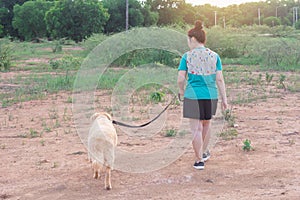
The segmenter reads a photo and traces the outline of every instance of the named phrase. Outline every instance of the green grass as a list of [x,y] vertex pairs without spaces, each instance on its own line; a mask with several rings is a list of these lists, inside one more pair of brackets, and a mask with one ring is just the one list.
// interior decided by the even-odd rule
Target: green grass
[[[298,54],[300,51],[300,41],[297,33],[291,30],[287,32],[279,28],[275,29],[257,27],[251,28],[247,27],[238,31],[235,29],[229,29],[225,30],[218,28],[209,29],[207,46],[213,50],[219,52],[224,65],[224,75],[229,91],[235,91],[235,95],[232,99],[232,102],[238,104],[250,103],[259,100],[263,100],[269,97],[277,97],[280,93],[275,89],[282,89],[292,92],[300,92],[299,82],[300,78],[299,74],[300,58]],[[1,107],[7,107],[14,103],[27,101],[35,99],[43,99],[49,94],[61,91],[69,91],[73,90],[77,72],[80,67],[82,62],[89,52],[108,37],[101,34],[96,34],[84,42],[77,44],[71,41],[45,41],[41,43],[21,42],[9,42],[9,40],[1,39],[1,42],[9,45],[11,49],[11,71],[29,71],[30,73],[19,75],[8,80],[0,80],[0,83],[17,85],[8,92],[0,94]],[[160,67],[160,63],[168,66],[175,70],[172,74],[176,74],[176,69],[179,63],[180,56],[173,53],[154,49],[148,49],[144,50],[136,50],[123,55],[113,62],[111,66],[100,76],[93,75],[82,80],[82,89],[86,89],[113,90],[117,83],[119,88],[125,90],[132,82],[126,82],[122,85],[119,84],[120,78],[130,71],[135,70],[135,66],[151,63],[156,63],[154,68]],[[157,80],[169,79],[166,84],[174,82],[176,78],[166,75],[163,70],[161,73],[152,72],[157,76]],[[147,75],[143,75],[140,77],[135,78],[137,85],[142,85]],[[276,33],[275,37],[262,37],[258,34],[269,32]],[[52,52],[58,43],[61,45],[62,51]],[[157,92],[149,87],[143,89],[152,92]],[[278,37],[280,32],[283,31],[285,37]],[[241,85],[246,86],[243,90],[237,91]],[[96,86],[90,87],[89,82],[96,83]],[[39,59],[28,62],[32,58]],[[269,86],[273,87],[276,83],[276,88],[268,88]],[[73,47],[80,47],[76,49],[70,50]],[[284,72],[293,72],[293,74],[288,74]],[[276,74],[277,70],[281,75]],[[158,92],[165,92],[158,89]],[[72,102],[70,98],[67,102]],[[244,30],[249,29],[249,32]]]
[[231,140],[237,137],[238,135],[238,131],[234,128],[230,128],[228,129],[227,129],[221,132],[219,136],[223,139],[226,140]]
[[169,129],[167,130],[166,131],[165,136],[168,137],[175,137],[177,133],[175,129]]

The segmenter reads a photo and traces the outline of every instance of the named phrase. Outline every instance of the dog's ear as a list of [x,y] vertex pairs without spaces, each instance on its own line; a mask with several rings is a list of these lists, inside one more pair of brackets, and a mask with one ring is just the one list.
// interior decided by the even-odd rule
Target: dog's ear
[[101,113],[94,113],[90,118],[91,120],[95,120],[97,117],[101,115]]
[[96,113],[91,116],[90,119],[93,120],[94,120],[101,115],[107,117],[111,122],[112,120],[112,119],[111,115],[105,112],[99,112],[101,113]]
[[107,117],[111,122],[112,120],[112,119],[111,115],[105,112],[103,113],[102,114]]

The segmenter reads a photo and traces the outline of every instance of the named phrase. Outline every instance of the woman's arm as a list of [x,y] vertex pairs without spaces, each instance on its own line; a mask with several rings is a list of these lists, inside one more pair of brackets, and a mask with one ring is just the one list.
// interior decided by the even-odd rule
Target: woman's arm
[[179,89],[179,93],[182,98],[184,95],[184,91],[186,79],[186,73],[188,72],[181,70],[179,70],[178,73],[178,77],[177,82]]
[[225,84],[223,76],[222,71],[217,71],[216,76],[216,83],[218,87],[220,95],[221,95],[222,103],[222,109],[227,109],[228,105],[227,101],[226,90]]

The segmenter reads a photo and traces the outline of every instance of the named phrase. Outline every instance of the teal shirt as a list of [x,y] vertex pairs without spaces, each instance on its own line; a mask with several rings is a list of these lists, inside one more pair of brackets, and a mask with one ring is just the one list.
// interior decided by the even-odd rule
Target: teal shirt
[[218,99],[218,91],[216,83],[216,72],[222,70],[222,65],[221,60],[218,54],[208,48],[203,47],[199,47],[185,53],[182,58],[179,65],[178,70],[187,71],[187,82],[185,91],[184,96],[185,98],[194,99]]

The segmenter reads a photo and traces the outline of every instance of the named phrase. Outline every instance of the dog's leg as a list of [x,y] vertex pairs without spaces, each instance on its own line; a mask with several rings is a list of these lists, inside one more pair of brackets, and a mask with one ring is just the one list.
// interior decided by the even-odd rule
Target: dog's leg
[[93,178],[96,179],[98,178],[99,174],[97,170],[94,170],[94,173]]
[[101,164],[94,160],[92,163],[93,172],[94,172],[93,178],[98,179],[96,178],[100,178],[100,174],[102,166]]
[[110,190],[112,189],[111,182],[111,168],[110,167],[106,167],[105,178],[105,189]]

